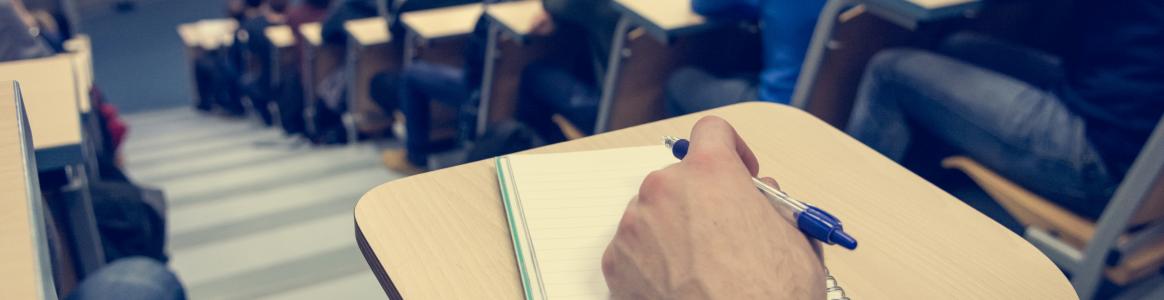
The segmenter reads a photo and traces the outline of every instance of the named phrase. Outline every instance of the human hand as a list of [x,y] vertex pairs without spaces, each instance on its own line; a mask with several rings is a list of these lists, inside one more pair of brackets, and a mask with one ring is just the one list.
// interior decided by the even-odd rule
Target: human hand
[[551,16],[547,12],[543,11],[535,15],[531,23],[531,27],[530,34],[544,36],[551,34],[555,30],[555,25]]
[[[704,117],[692,128],[690,150],[681,162],[650,174],[644,179],[637,197],[631,201],[623,215],[616,234],[603,256],[603,272],[612,297],[618,299],[801,299],[822,298],[825,288],[823,267],[818,244],[808,239],[778,212],[753,185],[750,178],[758,173],[758,163],[755,156],[727,121],[717,117]],[[777,186],[772,178],[764,178],[765,182]]]

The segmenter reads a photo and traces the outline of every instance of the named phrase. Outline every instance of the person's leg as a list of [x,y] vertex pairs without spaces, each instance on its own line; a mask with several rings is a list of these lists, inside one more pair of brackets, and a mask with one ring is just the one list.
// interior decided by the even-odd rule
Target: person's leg
[[516,114],[519,120],[534,129],[547,144],[564,141],[565,137],[558,125],[552,121],[552,114],[560,114],[585,133],[593,132],[600,93],[593,84],[587,82],[561,65],[543,62],[534,62],[523,70],[519,92],[519,100]]
[[278,85],[278,97],[277,97],[281,123],[286,133],[290,135],[303,134],[305,130],[304,110],[302,78],[301,73],[297,70],[292,69],[284,73]]
[[401,76],[400,96],[401,108],[406,118],[407,137],[405,142],[408,161],[416,166],[422,167],[427,166],[427,158],[430,151],[430,144],[429,137],[431,129],[431,118],[430,101],[435,100],[457,107],[468,98],[467,91],[463,81],[463,72],[458,68],[418,61],[405,68]]
[[217,64],[216,89],[216,98],[220,107],[227,113],[231,115],[240,115],[244,113],[244,109],[241,103],[241,90],[238,83],[238,72],[226,50],[219,50],[211,53],[214,57]]
[[1070,111],[1053,95],[1014,78],[967,64],[947,57],[917,50],[887,50],[875,56],[867,68],[847,132],[892,159],[901,161],[912,140],[912,130],[921,129],[929,132],[1004,176],[1085,216],[1095,216],[1101,210],[1113,184],[1098,155],[1087,140],[1084,120]]
[[181,300],[186,298],[185,291],[177,277],[162,264],[152,259],[141,257],[132,257],[117,260],[105,266],[87,277],[67,298],[73,300],[102,300],[106,299],[131,300]]
[[399,104],[401,74],[395,71],[384,71],[376,74],[370,79],[369,86],[369,96],[382,110],[388,112],[403,104]]
[[252,104],[255,111],[260,117],[263,123],[268,126],[273,125],[273,120],[269,108],[269,104],[270,98],[266,88],[264,79],[261,73],[257,72],[248,72],[242,76],[242,81],[243,91]]
[[961,32],[946,38],[940,46],[938,51],[944,55],[966,62],[973,65],[1006,75],[1043,89],[1051,89],[1054,85],[1062,83],[1065,79],[1061,61],[1053,55],[1034,49],[1012,44],[981,34],[970,32]]
[[215,82],[215,78],[217,70],[212,58],[207,55],[202,55],[194,60],[194,65],[195,87],[198,94],[197,97],[195,107],[200,110],[204,111],[208,111],[212,109],[214,105]]
[[756,95],[756,87],[754,82],[742,77],[719,77],[699,69],[687,67],[675,71],[668,80],[665,92],[666,108],[670,115],[675,116],[696,112],[754,99],[747,99]]

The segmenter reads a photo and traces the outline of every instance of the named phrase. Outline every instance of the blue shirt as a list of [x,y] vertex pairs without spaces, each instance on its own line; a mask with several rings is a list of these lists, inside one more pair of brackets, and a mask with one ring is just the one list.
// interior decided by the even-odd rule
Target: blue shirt
[[819,14],[825,2],[824,0],[693,0],[692,5],[695,12],[710,18],[744,20],[759,20],[762,35],[764,67],[759,76],[758,96],[759,100],[790,104],[793,91]]

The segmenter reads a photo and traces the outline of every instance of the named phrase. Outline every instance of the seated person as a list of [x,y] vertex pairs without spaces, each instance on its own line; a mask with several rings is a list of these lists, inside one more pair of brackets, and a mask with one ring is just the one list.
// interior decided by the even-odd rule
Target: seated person
[[[809,239],[782,216],[750,182],[760,169],[756,157],[731,126],[719,117],[704,117],[693,128],[690,135],[692,142],[688,155],[680,162],[648,175],[638,194],[628,205],[616,232],[602,257],[602,269],[612,299],[822,299],[826,286],[820,244]],[[779,187],[773,178],[763,178],[766,183]]]
[[[240,116],[245,113],[234,81],[237,77],[235,69],[229,58],[232,48],[224,47],[228,50],[209,51],[201,52],[200,56],[194,57],[194,87],[198,92],[198,98],[194,103],[194,107],[205,112],[213,112],[216,108],[219,113],[229,116]],[[228,0],[225,14],[238,23],[242,23],[246,14],[246,4],[241,0]]]
[[[437,100],[446,105],[461,110],[471,110],[474,114],[458,114],[460,124],[475,124],[475,112],[476,104],[473,96],[480,88],[484,62],[485,45],[488,33],[488,21],[482,16],[477,22],[464,50],[465,68],[460,68],[418,60],[413,62],[402,70],[398,83],[398,96],[394,98],[373,94],[376,101],[383,107],[391,107],[387,101],[398,100],[400,108],[405,117],[405,149],[386,150],[383,154],[384,165],[393,170],[405,174],[414,174],[426,171],[428,164],[428,154],[436,149],[430,140],[431,117],[430,104],[432,100]],[[473,126],[463,125],[457,129],[461,131],[460,135],[469,136],[473,134]]]
[[281,124],[285,132],[290,135],[305,133],[303,82],[302,67],[304,63],[303,55],[304,47],[303,35],[298,31],[301,24],[322,21],[332,0],[305,0],[291,6],[287,11],[286,24],[293,33],[295,42],[290,54],[291,58],[288,67],[280,68],[279,81],[275,83],[275,99],[279,108]]
[[825,0],[692,0],[694,12],[713,18],[735,20],[759,20],[762,39],[763,70],[757,75],[748,71],[731,70],[715,72],[699,68],[689,67],[677,70],[668,81],[666,89],[666,105],[669,115],[680,115],[745,101],[756,100],[790,104],[792,95],[817,18]]
[[29,30],[38,26],[36,19],[26,10],[21,0],[0,0],[0,40],[6,41],[0,44],[0,61],[7,61],[28,59],[49,56],[54,53],[43,36],[37,36],[38,30]]
[[566,140],[558,124],[552,121],[552,114],[560,114],[585,133],[593,133],[601,94],[600,79],[605,71],[618,14],[613,10],[608,0],[547,0],[543,2],[545,11],[536,18],[532,33],[536,35],[551,35],[556,52],[545,59],[531,63],[522,72],[515,115],[517,120],[533,129],[546,144]]
[[265,29],[274,24],[281,24],[285,22],[284,14],[288,4],[288,0],[247,0],[246,3],[253,11],[240,25],[240,35],[245,34],[245,39],[240,38],[236,39],[236,45],[243,47],[244,56],[245,72],[240,79],[239,83],[245,95],[250,99],[254,109],[266,125],[271,125],[274,121],[268,106],[273,97],[271,68],[272,58],[272,44],[265,34]]
[[846,132],[890,158],[901,162],[912,145],[924,145],[914,139],[924,130],[1009,179],[1057,203],[1081,216],[1097,219],[1164,112],[1164,48],[1164,3],[1152,0],[1134,0],[1115,5],[1096,0],[1075,1],[1066,49],[1061,62],[1053,56],[1022,46],[1000,42],[981,35],[963,34],[949,38],[939,53],[910,49],[886,50],[876,55],[868,64]]
[[[216,110],[225,116],[238,117],[245,115],[245,109],[242,103],[241,88],[239,84],[240,71],[243,66],[243,48],[237,40],[236,33],[230,46],[222,46],[215,50],[205,52],[194,61],[196,89],[200,98],[196,108],[206,111]],[[258,6],[252,6],[249,0],[228,0],[225,14],[241,25],[249,19],[259,14]]]

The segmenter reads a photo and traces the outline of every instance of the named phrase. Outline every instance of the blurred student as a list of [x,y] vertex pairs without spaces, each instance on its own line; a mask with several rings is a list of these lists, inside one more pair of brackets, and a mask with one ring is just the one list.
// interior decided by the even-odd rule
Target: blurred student
[[322,21],[332,0],[304,0],[288,8],[286,15],[286,24],[292,31],[294,38],[294,43],[288,68],[281,68],[280,81],[275,83],[275,99],[278,105],[280,122],[285,132],[290,135],[305,133],[303,82],[304,52],[305,42],[303,36],[298,27],[303,24]]
[[[312,78],[318,82],[313,95],[308,95],[314,102],[313,109],[315,113],[310,120],[306,120],[316,129],[307,137],[315,144],[332,144],[346,142],[347,138],[346,131],[341,116],[348,108],[344,99],[347,92],[347,72],[342,68],[337,68],[326,74],[319,74],[319,78]],[[347,21],[377,16],[378,12],[376,1],[390,1],[388,0],[338,0],[331,7],[321,23],[322,48],[335,48],[342,56],[346,51],[349,37],[342,25]]]
[[460,68],[418,59],[404,68],[397,80],[398,97],[392,98],[374,93],[373,98],[383,107],[389,107],[387,102],[396,99],[405,118],[405,148],[388,150],[383,153],[382,158],[386,167],[403,174],[415,174],[428,170],[428,155],[437,150],[436,141],[431,141],[431,102],[437,101],[459,111],[473,111],[474,113],[457,113],[459,136],[472,136],[474,129],[470,126],[461,124],[475,124],[476,97],[480,87],[484,61],[485,45],[488,33],[488,21],[482,16],[477,22],[466,44],[464,51],[464,67]]
[[1056,202],[1079,215],[1097,219],[1164,112],[1164,48],[1164,2],[1153,0],[1128,0],[1117,5],[1097,0],[1081,0],[1074,3],[1072,20],[1065,25],[1070,39],[1061,58],[1023,46],[1007,43],[979,34],[961,34],[949,38],[937,53],[913,49],[895,49],[876,54],[867,67],[847,132],[893,160],[902,160],[915,140],[920,130],[931,134],[1013,181]]
[[271,65],[272,61],[272,44],[265,34],[265,29],[273,25],[286,23],[284,16],[289,0],[246,0],[247,7],[245,20],[240,24],[240,31],[236,40],[235,47],[240,47],[243,54],[243,68],[244,72],[239,79],[239,83],[243,91],[264,123],[269,126],[273,124],[273,117],[269,107],[273,97]]
[[666,108],[671,115],[680,115],[745,101],[756,100],[790,104],[792,95],[816,21],[825,1],[821,0],[692,0],[693,11],[711,18],[729,20],[759,20],[762,38],[763,69],[758,74],[742,71],[715,72],[701,68],[689,67],[677,70],[668,81],[666,89]]
[[545,0],[542,5],[545,11],[536,16],[531,34],[552,37],[555,52],[544,59],[529,64],[522,72],[515,115],[517,120],[533,129],[545,144],[564,141],[565,137],[560,128],[552,119],[553,114],[561,115],[585,133],[592,133],[595,126],[599,100],[601,92],[600,79],[607,66],[615,25],[619,15],[613,10],[609,0]]
[[[233,46],[224,46],[214,50],[201,52],[194,60],[194,68],[195,86],[199,98],[196,99],[195,108],[207,112],[216,112],[226,116],[241,116],[245,114],[244,108],[241,103],[239,88],[237,84],[238,72],[237,67],[241,59]],[[227,0],[225,15],[232,19],[238,24],[242,24],[246,18],[247,6],[243,0]]]
[[18,60],[48,56],[53,54],[52,50],[42,38],[37,29],[37,20],[25,8],[21,0],[0,0],[0,40],[4,41],[0,46],[0,61]]

